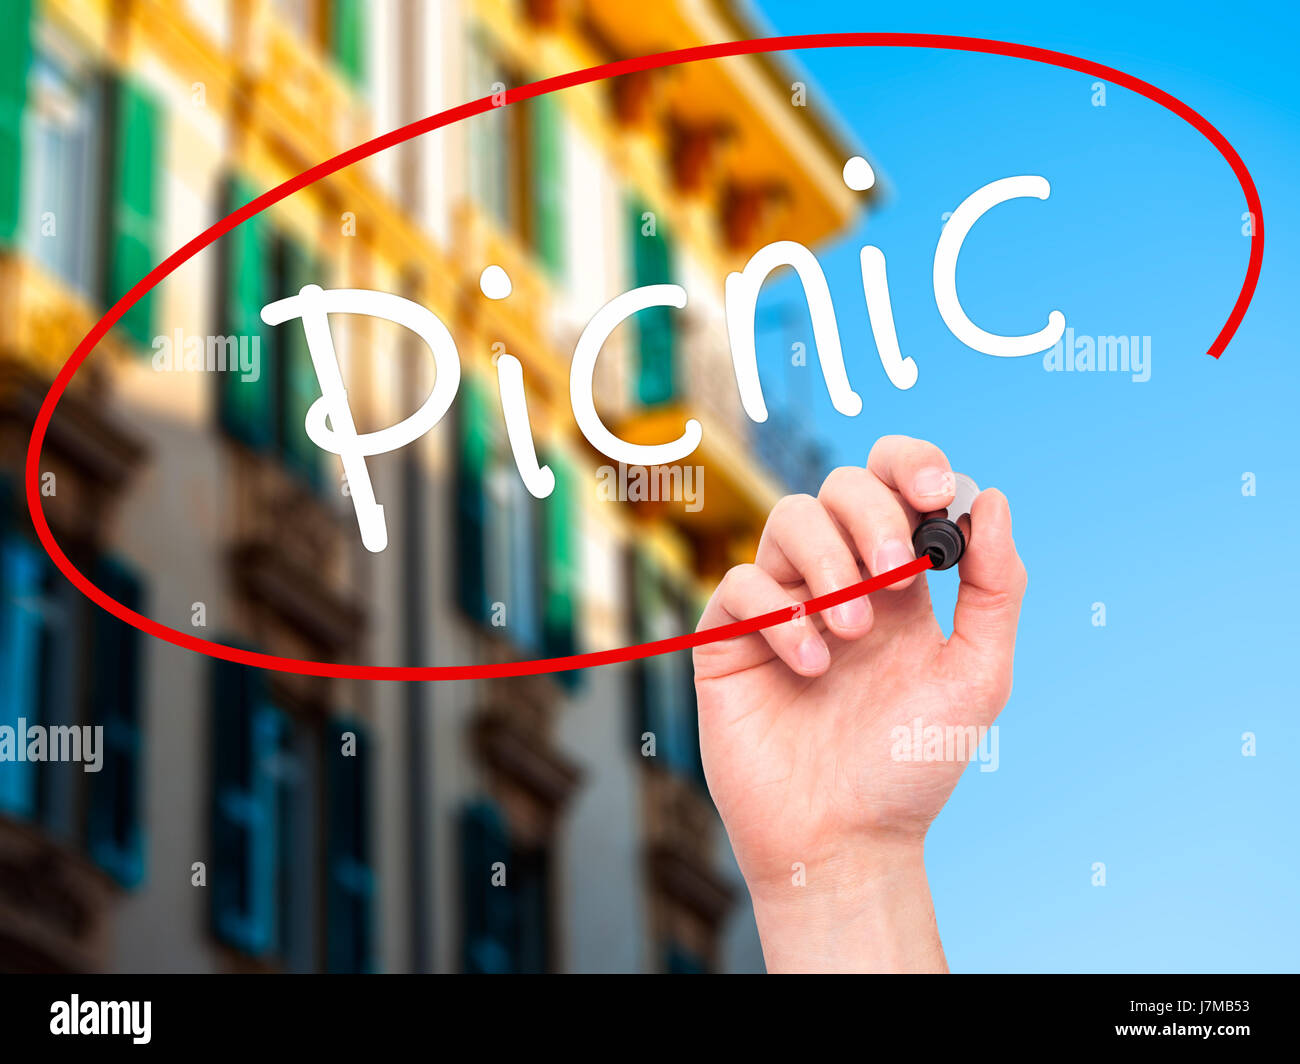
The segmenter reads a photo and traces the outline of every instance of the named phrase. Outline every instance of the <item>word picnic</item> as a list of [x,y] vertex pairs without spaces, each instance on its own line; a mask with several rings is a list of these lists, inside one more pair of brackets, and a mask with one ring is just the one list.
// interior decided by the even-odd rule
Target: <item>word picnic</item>
[[[326,290],[309,284],[296,294],[262,307],[261,319],[271,327],[300,319],[322,393],[305,414],[304,430],[316,446],[340,457],[366,549],[381,552],[389,541],[382,506],[376,501],[365,458],[405,447],[435,426],[450,408],[460,384],[460,358],[455,342],[444,323],[424,306],[393,294],[363,289]],[[825,274],[813,252],[796,241],[776,241],[758,250],[741,270],[725,278],[725,317],[735,377],[745,415],[758,424],[769,417],[758,372],[755,338],[755,310],[761,288],[771,273],[784,265],[796,270],[807,302],[822,374],[834,409],[847,417],[857,417],[864,404],[849,383],[836,315]],[[400,422],[375,431],[358,433],[330,331],[329,314],[363,314],[399,324],[418,335],[431,350],[436,370],[435,385],[421,407]],[[688,418],[678,439],[658,444],[634,444],[618,437],[601,422],[592,395],[597,358],[612,332],[635,313],[656,306],[684,309],[689,297],[678,284],[655,284],[634,289],[612,299],[595,313],[576,342],[570,369],[570,401],[577,426],[593,447],[619,465],[652,467],[678,465],[700,446],[703,430],[697,419]],[[1030,335],[1006,336],[981,330],[964,312],[956,291],[956,267],[962,244],[976,221],[995,205],[1017,198],[1048,199],[1051,186],[1042,176],[1015,176],[994,181],[973,193],[952,213],[937,242],[933,268],[933,290],[941,316],[954,337],[975,351],[1002,358],[1036,354],[1058,343],[1065,329],[1064,314],[1053,309],[1044,328]],[[522,364],[507,352],[495,358],[504,422],[516,467],[530,494],[542,500],[552,493],[556,479],[549,467],[538,463],[524,389]],[[919,375],[915,361],[900,352],[889,294],[884,253],[869,244],[860,249],[861,280],[868,317],[880,361],[891,383],[901,391],[913,387]],[[507,299],[512,287],[502,268],[493,264],[484,269],[479,286],[489,299]],[[854,157],[843,168],[846,185],[861,192],[875,180],[865,159]]]

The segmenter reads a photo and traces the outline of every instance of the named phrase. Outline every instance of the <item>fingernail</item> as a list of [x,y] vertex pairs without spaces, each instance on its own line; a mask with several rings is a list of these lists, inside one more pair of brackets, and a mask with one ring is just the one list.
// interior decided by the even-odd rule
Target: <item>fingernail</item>
[[936,467],[927,467],[918,472],[914,481],[914,491],[918,496],[926,498],[946,498],[952,496],[955,491],[955,480],[952,472]]
[[811,672],[821,671],[829,662],[829,650],[821,638],[817,636],[810,636],[801,642],[796,651],[796,657],[801,669]]
[[868,622],[869,614],[867,603],[859,598],[841,604],[833,608],[832,615],[835,624],[840,628],[856,630],[865,627]]
[[876,552],[872,572],[877,575],[893,570],[914,560],[914,554],[910,545],[900,540],[888,540]]

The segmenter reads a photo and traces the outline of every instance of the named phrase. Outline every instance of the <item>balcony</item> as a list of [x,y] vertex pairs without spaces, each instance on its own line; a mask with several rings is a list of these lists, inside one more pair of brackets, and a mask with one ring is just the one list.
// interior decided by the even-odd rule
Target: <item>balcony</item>
[[0,815],[0,971],[39,973],[103,971],[107,954],[106,921],[115,893],[108,879],[90,862],[51,840],[38,827]]
[[[100,317],[100,311],[28,258],[20,254],[6,253],[0,256],[0,353],[19,362],[39,375],[52,378],[69,358],[76,347]],[[120,337],[111,333],[102,340],[85,364],[85,371],[74,378],[74,387],[85,387],[88,380],[96,375],[95,359],[126,357],[130,349]]]

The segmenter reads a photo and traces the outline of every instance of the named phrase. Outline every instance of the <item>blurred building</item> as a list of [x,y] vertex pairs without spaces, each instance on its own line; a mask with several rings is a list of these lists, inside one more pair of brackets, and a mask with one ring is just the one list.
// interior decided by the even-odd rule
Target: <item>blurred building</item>
[[[0,422],[5,498],[0,573],[0,726],[103,726],[103,763],[0,761],[0,970],[691,971],[761,967],[752,915],[700,771],[689,654],[551,677],[441,684],[356,683],[245,670],[150,639],[91,606],[58,573],[33,538],[23,498],[22,462],[34,415],[55,373],[94,321],[160,258],[263,190],[379,132],[515,84],[626,56],[757,34],[731,3],[714,0],[631,5],[561,0],[446,2],[330,0],[12,0],[0,44]],[[782,490],[757,453],[734,386],[721,305],[722,278],[772,238],[816,243],[845,228],[863,202],[839,178],[849,149],[778,58],[758,55],[639,74],[514,105],[392,149],[297,193],[196,256],[129,312],[75,378],[52,421],[41,463],[45,509],[63,550],[107,592],[172,628],[285,656],[396,665],[502,661],[623,645],[692,629],[715,578],[751,553],[765,514]],[[390,531],[387,551],[365,552],[340,464],[306,439],[302,419],[319,390],[299,327],[265,327],[259,308],[309,283],[397,292],[434,310],[457,340],[464,378],[451,414],[421,441],[368,462]],[[672,279],[691,294],[686,311],[645,312],[613,336],[598,364],[597,399],[606,423],[636,443],[674,439],[690,416],[704,423],[702,505],[611,500],[597,490],[605,459],[583,441],[568,405],[568,363],[577,335],[600,304],[631,287]],[[432,387],[432,359],[413,336],[377,320],[339,316],[332,327],[361,431],[395,423],[415,408]],[[520,357],[539,455],[557,474],[556,494],[538,504],[519,481],[501,420],[493,355]],[[514,292],[493,303],[478,288],[489,262],[507,269]]]

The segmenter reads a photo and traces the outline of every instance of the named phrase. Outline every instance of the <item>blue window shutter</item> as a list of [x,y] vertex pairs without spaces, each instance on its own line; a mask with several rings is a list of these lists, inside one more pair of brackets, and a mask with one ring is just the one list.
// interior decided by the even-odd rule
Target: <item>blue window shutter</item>
[[213,848],[210,872],[213,932],[220,941],[254,956],[263,956],[275,946],[277,909],[275,785],[274,760],[282,745],[283,715],[268,702],[265,675],[258,670],[217,659],[214,663],[212,715],[214,761],[212,802]]
[[[103,763],[100,771],[90,776],[90,798],[87,819],[87,846],[90,857],[122,885],[130,888],[142,881],[145,863],[142,819],[141,632],[103,610],[95,610],[91,654],[90,719],[93,726],[102,727]],[[95,582],[104,592],[131,609],[141,611],[143,596],[140,581],[126,565],[114,559],[102,559],[95,568]]]
[[[707,783],[702,762],[699,737],[698,700],[695,686],[693,662],[690,651],[679,651],[665,656],[673,662],[677,679],[677,704],[675,708],[680,722],[679,732],[683,748],[683,770],[686,777],[702,789],[707,790]],[[681,631],[692,631],[702,612],[702,607],[696,607],[688,593],[675,596],[674,616],[678,619]]]
[[461,815],[461,836],[462,967],[464,972],[479,974],[507,973],[515,971],[515,915],[507,868],[507,886],[492,885],[493,867],[496,863],[508,864],[510,849],[508,831],[498,808],[494,803],[483,800],[471,803]]
[[708,970],[707,966],[699,956],[674,942],[669,944],[666,950],[665,964],[668,974],[707,974]]
[[[17,746],[25,744],[25,725],[38,723],[39,714],[39,646],[42,627],[41,597],[46,558],[38,546],[18,534],[8,534],[0,544],[0,725],[14,729],[15,750],[6,752],[8,757],[18,757]],[[35,812],[36,784],[34,766],[30,761],[0,760],[0,811],[29,819]]]
[[[327,785],[327,963],[329,972],[348,973],[373,971],[373,918],[374,876],[370,861],[371,742],[367,729],[357,721],[332,719],[326,729],[325,770]],[[355,734],[355,752],[351,757],[342,754],[346,732]]]

